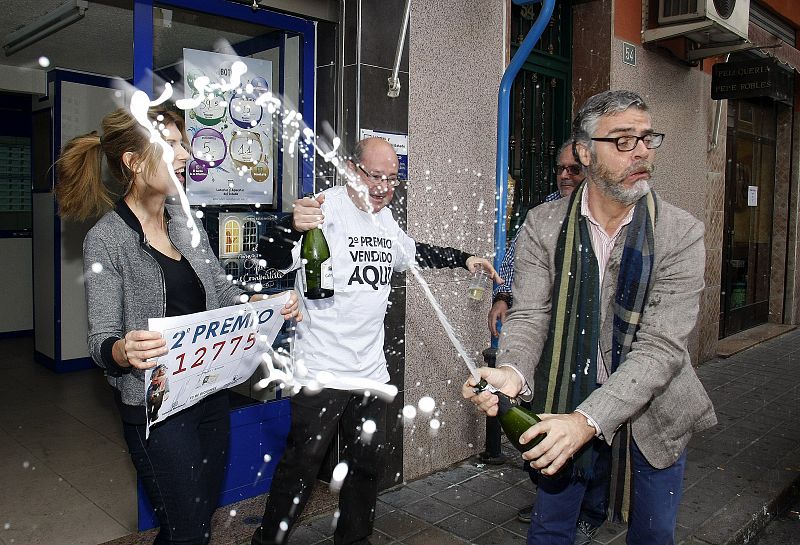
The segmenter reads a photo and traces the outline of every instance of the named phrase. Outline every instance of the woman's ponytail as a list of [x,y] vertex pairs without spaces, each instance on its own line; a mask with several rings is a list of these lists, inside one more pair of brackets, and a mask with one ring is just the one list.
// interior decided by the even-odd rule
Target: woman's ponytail
[[114,207],[114,201],[111,193],[103,182],[102,175],[102,163],[103,149],[101,139],[95,132],[81,136],[75,137],[65,145],[56,164],[56,179],[55,190],[60,216],[80,221],[99,216]]

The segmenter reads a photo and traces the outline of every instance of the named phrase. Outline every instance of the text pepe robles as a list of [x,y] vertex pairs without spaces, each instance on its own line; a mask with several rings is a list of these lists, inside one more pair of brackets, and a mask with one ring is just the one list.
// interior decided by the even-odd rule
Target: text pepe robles
[[349,275],[348,286],[356,284],[368,285],[376,291],[382,286],[390,284],[393,267],[392,239],[376,236],[348,236],[348,246],[353,265],[353,272]]

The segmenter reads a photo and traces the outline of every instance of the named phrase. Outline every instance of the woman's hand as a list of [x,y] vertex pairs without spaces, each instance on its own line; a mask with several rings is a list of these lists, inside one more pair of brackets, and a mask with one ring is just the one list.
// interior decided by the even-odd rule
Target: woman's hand
[[[290,291],[290,296],[289,300],[280,311],[281,315],[283,315],[285,320],[289,320],[293,319],[298,322],[302,321],[303,316],[299,309],[299,304],[296,292]],[[250,297],[250,301],[254,302],[279,296],[287,292],[281,292],[281,293],[269,295],[267,294],[256,294]]]
[[127,333],[123,338],[116,341],[112,348],[112,355],[116,363],[122,367],[132,367],[142,370],[151,368],[156,365],[156,361],[146,361],[150,359],[159,357],[168,353],[167,344],[161,333],[155,331],[135,330]]
[[298,298],[295,291],[291,291],[289,300],[280,311],[283,316],[285,320],[291,320],[293,319],[298,322],[302,321],[303,317],[302,313],[299,309],[299,303]]
[[496,271],[489,260],[475,256],[470,256],[466,261],[466,268],[472,273],[473,273],[480,268],[484,269],[495,283],[499,285],[504,283],[504,281]]

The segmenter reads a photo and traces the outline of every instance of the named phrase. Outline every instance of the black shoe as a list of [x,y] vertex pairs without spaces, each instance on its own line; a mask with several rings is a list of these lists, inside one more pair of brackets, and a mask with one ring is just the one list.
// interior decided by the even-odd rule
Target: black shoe
[[533,508],[533,504],[519,510],[517,514],[517,520],[524,523],[529,524],[531,521],[531,513]]
[[593,538],[599,530],[599,528],[583,520],[578,520],[575,540],[574,545],[587,545],[591,544]]
[[501,454],[493,455],[485,451],[478,454],[478,459],[479,463],[490,465],[503,465],[506,461],[505,457]]

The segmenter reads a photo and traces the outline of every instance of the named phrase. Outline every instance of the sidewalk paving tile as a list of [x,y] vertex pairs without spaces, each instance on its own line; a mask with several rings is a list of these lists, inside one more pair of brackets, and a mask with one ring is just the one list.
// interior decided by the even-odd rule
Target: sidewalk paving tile
[[503,528],[498,527],[472,540],[477,545],[521,545],[520,536]]
[[404,545],[466,545],[468,542],[454,535],[435,527],[430,527],[404,540]]
[[494,499],[487,499],[469,506],[464,509],[467,513],[481,517],[494,523],[499,525],[513,518],[515,518],[519,510],[519,508],[508,505]]
[[375,528],[388,535],[396,539],[402,539],[417,533],[431,526],[424,521],[407,513],[398,510],[387,514],[375,520]]
[[436,523],[458,512],[457,508],[431,497],[427,497],[404,507],[402,510],[430,523]]
[[495,527],[495,524],[472,514],[459,511],[457,513],[437,523],[437,526],[451,533],[468,540],[471,540],[478,536],[483,534]]
[[436,494],[432,497],[447,503],[457,508],[462,509],[477,502],[486,500],[486,496],[469,489],[461,485],[455,485]]

